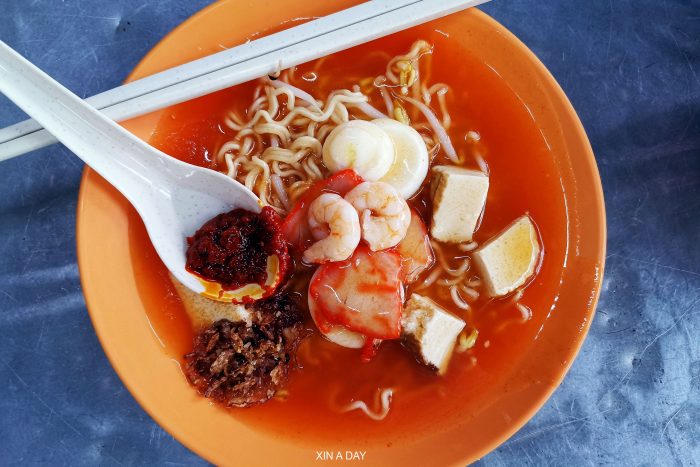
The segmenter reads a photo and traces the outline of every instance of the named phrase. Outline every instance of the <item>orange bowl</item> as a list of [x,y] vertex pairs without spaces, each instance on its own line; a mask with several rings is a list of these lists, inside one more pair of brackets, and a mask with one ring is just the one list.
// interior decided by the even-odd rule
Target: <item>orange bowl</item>
[[[605,252],[605,216],[602,191],[593,153],[578,117],[555,80],[534,55],[505,28],[475,8],[425,25],[449,34],[459,48],[467,50],[500,76],[525,106],[556,159],[566,211],[566,257],[562,270],[558,298],[531,346],[508,375],[495,379],[488,391],[479,392],[478,410],[460,414],[457,422],[401,440],[377,439],[367,442],[331,441],[320,446],[254,428],[195,394],[186,381],[175,358],[155,332],[146,310],[167,310],[173,299],[141,285],[149,280],[135,264],[133,230],[144,231],[140,219],[126,200],[91,169],[85,169],[79,197],[77,231],[78,253],[83,289],[94,327],[110,361],[128,389],[152,417],[182,443],[214,463],[246,465],[303,465],[315,462],[317,450],[367,450],[364,462],[371,465],[463,465],[487,454],[523,426],[560,383],[581,346],[595,310],[603,272]],[[251,0],[223,0],[194,15],[159,43],[135,69],[129,79],[139,78],[243,42],[247,37],[296,18],[322,16],[360,2],[356,0],[321,2],[276,1],[274,7]],[[143,139],[150,140],[162,111],[124,123],[128,129]]]

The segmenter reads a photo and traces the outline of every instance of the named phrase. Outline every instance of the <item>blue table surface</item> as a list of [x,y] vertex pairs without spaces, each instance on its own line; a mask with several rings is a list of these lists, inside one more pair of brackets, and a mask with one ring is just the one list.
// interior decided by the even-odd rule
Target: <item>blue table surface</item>
[[[700,465],[700,184],[700,2],[696,0],[496,0],[482,8],[520,37],[550,69],[573,103],[587,131],[597,159],[605,191],[608,227],[608,257],[600,304],[583,349],[560,388],[531,421],[503,445],[480,461],[482,465],[616,464],[643,465]],[[82,163],[62,146],[54,146],[0,164],[0,464],[204,464],[203,460],[172,438],[145,413],[126,390],[105,357],[91,325],[81,291],[75,253],[75,213]],[[207,4],[208,0],[61,0],[1,0],[0,38],[82,97],[117,86],[137,62],[169,31]],[[0,126],[23,119],[23,113],[0,97]]]

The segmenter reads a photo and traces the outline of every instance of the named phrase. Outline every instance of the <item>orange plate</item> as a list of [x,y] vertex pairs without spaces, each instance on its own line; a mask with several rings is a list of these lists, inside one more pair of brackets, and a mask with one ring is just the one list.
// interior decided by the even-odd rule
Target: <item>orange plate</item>
[[[584,339],[594,312],[602,277],[605,249],[605,218],[602,191],[594,157],[580,121],[560,87],[538,59],[510,32],[481,12],[473,9],[434,22],[428,26],[450,33],[457,54],[460,47],[468,50],[502,77],[523,102],[551,148],[559,168],[568,214],[568,256],[563,270],[560,298],[528,353],[520,361],[515,371],[496,381],[477,404],[483,409],[477,413],[464,413],[460,422],[438,433],[417,432],[413,439],[392,443],[389,439],[376,439],[372,445],[330,441],[324,446],[305,445],[249,427],[194,393],[188,385],[176,361],[169,355],[149,324],[144,304],[166,308],[171,297],[151,296],[137,288],[138,278],[131,259],[129,228],[141,221],[126,200],[93,171],[85,169],[78,206],[77,243],[83,288],[93,324],[110,361],[128,389],[152,417],[180,441],[209,460],[219,464],[256,465],[298,465],[314,463],[317,449],[342,450],[366,449],[365,465],[463,465],[488,453],[519,429],[549,397],[565,375]],[[253,0],[222,0],[194,16],[161,41],[132,72],[133,80],[245,41],[246,37],[295,18],[325,15],[360,1],[306,2],[279,0],[273,3]],[[129,121],[125,126],[146,141],[151,136],[160,113]]]

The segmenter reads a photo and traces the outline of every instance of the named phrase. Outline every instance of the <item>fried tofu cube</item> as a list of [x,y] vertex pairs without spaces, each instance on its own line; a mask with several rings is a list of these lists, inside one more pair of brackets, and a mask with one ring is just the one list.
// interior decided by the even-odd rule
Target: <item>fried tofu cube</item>
[[521,287],[535,272],[539,262],[541,248],[539,243],[537,230],[531,218],[526,214],[517,219],[504,230],[484,244],[474,252],[473,258],[482,275],[489,295],[495,297],[506,295]]
[[435,166],[433,170],[433,177],[431,183],[431,189],[433,205],[433,213],[431,225],[431,234],[434,239],[444,242],[455,243],[467,242],[471,241],[485,205],[489,184],[489,177],[482,172],[451,166]]
[[429,298],[413,293],[404,308],[402,320],[402,338],[404,345],[412,351],[420,362],[439,374],[445,374],[458,336],[466,324],[463,320],[446,311]]

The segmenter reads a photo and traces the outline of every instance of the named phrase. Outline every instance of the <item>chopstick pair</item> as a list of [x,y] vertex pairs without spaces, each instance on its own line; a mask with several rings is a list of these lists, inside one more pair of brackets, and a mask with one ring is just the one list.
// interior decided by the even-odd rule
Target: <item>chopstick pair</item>
[[[122,121],[217,91],[250,80],[310,61],[482,3],[489,0],[373,0],[303,24],[167,70],[90,97],[86,101],[115,121]],[[8,159],[57,142],[54,137],[33,120],[27,120],[0,130],[0,161]]]

